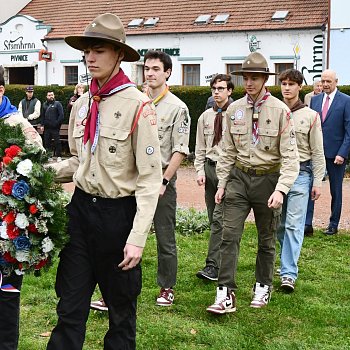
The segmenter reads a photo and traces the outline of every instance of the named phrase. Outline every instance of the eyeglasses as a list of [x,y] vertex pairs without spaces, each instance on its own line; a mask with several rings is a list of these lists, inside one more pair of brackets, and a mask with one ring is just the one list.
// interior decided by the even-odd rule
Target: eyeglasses
[[226,87],[211,87],[211,91],[214,92],[216,92],[216,89],[218,92],[222,92],[226,89],[228,88]]

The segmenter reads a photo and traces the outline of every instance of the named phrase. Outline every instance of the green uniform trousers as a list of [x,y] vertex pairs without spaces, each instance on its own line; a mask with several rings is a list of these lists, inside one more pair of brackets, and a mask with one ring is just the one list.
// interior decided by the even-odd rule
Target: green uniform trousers
[[158,265],[157,282],[160,287],[164,288],[168,288],[172,287],[176,284],[177,268],[178,263],[175,233],[176,217],[176,202],[177,198],[176,187],[176,173],[168,184],[162,197],[159,198],[153,222],[157,241]]
[[277,209],[272,209],[268,208],[267,203],[269,198],[274,191],[279,177],[279,173],[268,174],[259,176],[254,175],[250,175],[234,167],[231,171],[229,180],[226,185],[225,198],[223,208],[223,228],[222,243],[220,248],[221,258],[221,264],[219,272],[218,283],[219,286],[225,286],[235,291],[237,289],[236,278],[236,273],[240,247],[240,243],[244,228],[245,221],[251,209],[253,209],[258,235],[258,250],[256,260],[255,278],[257,282],[270,286],[272,285],[275,256],[276,232],[280,221],[281,213],[281,208]]
[[204,165],[204,169],[206,178],[205,187],[205,199],[207,210],[210,227],[211,232],[209,241],[207,258],[206,259],[206,266],[212,266],[218,269],[220,265],[220,247],[222,239],[222,214],[223,204],[215,204],[215,195],[217,191],[218,179],[216,173],[216,167],[214,162],[210,160],[206,160]]

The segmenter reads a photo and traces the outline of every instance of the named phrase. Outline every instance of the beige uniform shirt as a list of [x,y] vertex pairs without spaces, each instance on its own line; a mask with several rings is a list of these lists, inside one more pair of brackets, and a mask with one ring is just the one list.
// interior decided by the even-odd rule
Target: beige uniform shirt
[[204,168],[205,158],[209,158],[213,161],[218,161],[219,155],[221,152],[221,150],[225,148],[224,143],[224,136],[226,129],[226,111],[222,111],[223,118],[222,122],[223,136],[218,145],[212,146],[213,141],[214,137],[214,124],[217,112],[216,112],[211,108],[202,113],[198,120],[196,137],[195,156],[194,166],[198,176],[204,176],[205,174]]
[[22,131],[25,136],[26,140],[27,143],[35,145],[44,150],[42,143],[42,140],[40,136],[30,123],[29,123],[27,119],[23,117],[22,113],[16,112],[18,113],[13,113],[8,115],[5,120],[6,123],[12,126],[19,125],[20,125]]
[[292,117],[294,124],[298,149],[299,152],[300,162],[311,160],[312,162],[314,181],[313,185],[317,187],[321,187],[325,169],[325,162],[323,146],[323,137],[320,118],[318,113],[307,107],[305,107],[292,113]]
[[311,99],[314,95],[315,97],[314,91],[313,91],[309,93],[304,96],[304,104],[307,104],[305,105],[310,106]]
[[257,145],[252,145],[252,123],[253,109],[251,105],[247,103],[247,97],[245,96],[231,104],[227,110],[226,116],[227,120],[227,131],[225,134],[225,141],[226,150],[221,153],[216,168],[219,181],[218,187],[225,188],[227,182],[229,178],[230,171],[237,159],[243,166],[263,170],[267,170],[279,164],[281,165],[280,176],[275,189],[287,194],[299,173],[299,157],[297,147],[293,122],[290,118],[290,112],[287,106],[283,102],[270,95],[261,107],[258,120],[259,126],[259,137]]
[[84,129],[82,122],[87,115],[89,99],[87,92],[73,104],[69,126],[69,144],[72,157],[55,165],[58,181],[69,182],[73,180],[76,186],[89,194],[107,198],[119,198],[127,196],[136,196],[137,211],[127,243],[142,247],[145,245],[147,234],[151,225],[158,199],[159,191],[159,185],[162,179],[160,152],[154,106],[150,103],[144,104],[134,132],[129,135],[136,117],[144,102],[149,101],[148,97],[133,87],[129,87],[107,98],[102,99],[99,105],[100,124],[99,129],[99,137],[95,151],[92,155],[90,139],[85,146],[83,141]]
[[158,129],[158,135],[160,144],[162,165],[163,170],[168,166],[173,153],[178,152],[187,155],[189,154],[189,150],[190,118],[188,109],[185,103],[180,100],[177,96],[168,91],[166,95],[162,98],[156,106]]

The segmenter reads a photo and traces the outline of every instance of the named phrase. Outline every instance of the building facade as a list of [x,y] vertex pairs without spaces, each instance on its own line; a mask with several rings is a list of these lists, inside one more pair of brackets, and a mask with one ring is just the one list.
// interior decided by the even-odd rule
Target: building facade
[[[264,19],[255,19],[251,12],[237,12],[237,1],[226,1],[225,6],[234,9],[229,11],[214,1],[205,8],[198,8],[199,1],[193,1],[190,6],[186,1],[179,1],[177,6],[172,8],[170,2],[163,1],[164,5],[169,4],[167,12],[155,12],[151,1],[138,1],[150,9],[138,11],[130,6],[130,11],[124,10],[131,1],[126,0],[123,8],[118,8],[118,3],[104,11],[101,4],[110,2],[100,1],[102,12],[114,12],[120,16],[127,30],[127,42],[143,56],[150,49],[160,49],[171,55],[173,62],[173,71],[169,83],[173,85],[208,85],[211,77],[217,73],[227,73],[239,69],[244,59],[250,52],[258,50],[267,58],[271,70],[279,72],[287,68],[295,67],[303,72],[306,84],[311,85],[314,79],[319,78],[326,64],[327,42],[326,18],[327,10],[326,6],[313,16],[305,17],[298,6],[302,1],[281,1],[263,13]],[[79,21],[67,15],[67,19],[53,17],[46,0],[32,0],[21,12],[0,24],[0,63],[5,69],[5,78],[8,84],[71,85],[88,80],[89,75],[82,61],[82,53],[69,47],[64,41],[65,35],[82,33],[83,29],[98,13],[86,13]],[[143,63],[142,59],[137,63],[122,63],[123,70],[138,84],[143,83]],[[61,6],[72,8],[70,2],[57,0]],[[241,77],[234,76],[236,85],[242,85]],[[276,77],[271,76],[268,85],[276,84]],[[314,0],[310,2],[325,3],[320,0]],[[150,13],[158,17],[150,17]]]

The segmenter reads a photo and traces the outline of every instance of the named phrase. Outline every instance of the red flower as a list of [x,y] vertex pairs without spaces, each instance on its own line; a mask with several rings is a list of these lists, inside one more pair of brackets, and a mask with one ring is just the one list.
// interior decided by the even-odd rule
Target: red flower
[[33,204],[29,206],[29,212],[34,215],[35,214],[38,212],[38,209],[35,204]]
[[3,158],[3,162],[6,166],[7,164],[8,166],[9,162],[10,164],[13,158],[6,156],[4,156]]
[[8,237],[12,240],[19,236],[20,232],[18,227],[13,224],[8,224],[7,227],[7,233]]
[[3,219],[3,213],[4,212],[0,211],[0,219]]
[[34,266],[34,269],[37,270],[41,269],[43,267],[47,264],[48,260],[47,258],[43,260],[42,260],[37,264]]
[[4,217],[3,221],[4,221],[8,224],[10,224],[14,222],[15,220],[16,215],[15,214],[13,211],[11,211]]
[[28,232],[36,234],[38,233],[38,231],[35,225],[36,224],[30,223],[27,228],[28,230]]
[[5,155],[11,158],[14,158],[15,157],[22,151],[20,147],[16,145],[14,145],[10,146],[11,147],[5,149]]
[[9,252],[5,252],[3,255],[3,257],[6,262],[13,263],[17,262],[17,261],[14,257],[13,258]]
[[15,180],[8,180],[4,182],[2,186],[2,193],[6,195],[11,195],[13,186],[16,182]]

